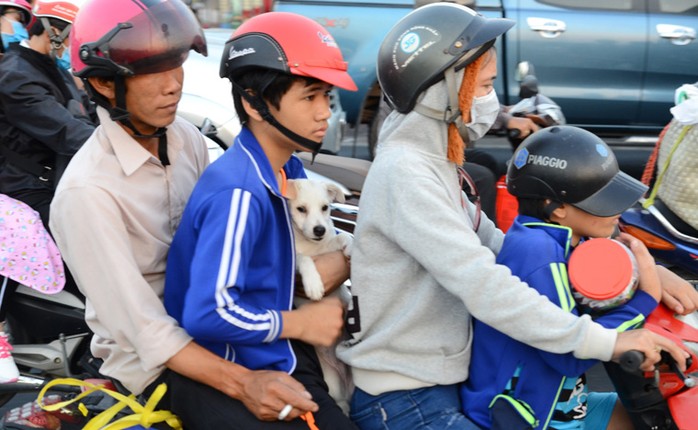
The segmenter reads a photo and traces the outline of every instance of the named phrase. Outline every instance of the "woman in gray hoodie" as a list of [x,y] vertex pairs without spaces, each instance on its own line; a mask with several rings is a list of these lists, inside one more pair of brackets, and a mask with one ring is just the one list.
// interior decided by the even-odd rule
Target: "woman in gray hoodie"
[[[461,190],[458,167],[463,163],[464,138],[475,140],[489,129],[500,108],[492,85],[497,72],[493,41],[515,24],[512,20],[484,18],[466,7],[448,3],[435,3],[415,9],[392,28],[381,46],[378,59],[378,78],[388,101],[395,108],[382,127],[377,154],[364,184],[352,257],[352,292],[358,299],[358,332],[338,347],[338,357],[351,366],[356,389],[352,399],[351,418],[363,429],[478,429],[460,411],[457,384],[467,379],[471,350],[471,315],[516,339],[543,350],[560,353],[574,352],[577,357],[611,360],[627,349],[639,349],[647,356],[644,367],[649,370],[660,357],[657,348],[669,350],[681,363],[685,355],[670,341],[646,331],[617,332],[600,327],[587,316],[577,317],[561,310],[494,261],[504,236]],[[655,270],[651,263],[644,270]]]

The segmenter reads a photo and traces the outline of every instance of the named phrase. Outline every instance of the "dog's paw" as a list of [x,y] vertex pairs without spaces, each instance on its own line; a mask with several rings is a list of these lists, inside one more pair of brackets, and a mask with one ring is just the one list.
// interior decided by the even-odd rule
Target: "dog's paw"
[[317,301],[323,298],[324,294],[324,285],[317,271],[313,273],[309,273],[308,276],[303,276],[303,283],[304,291],[307,297],[313,301]]
[[350,257],[353,245],[353,241],[354,239],[352,235],[346,232],[340,232],[337,237],[337,240],[340,244],[340,249],[342,250],[345,257]]
[[297,269],[302,279],[305,295],[310,299],[316,301],[323,298],[325,291],[323,282],[311,257],[305,256],[297,253]]

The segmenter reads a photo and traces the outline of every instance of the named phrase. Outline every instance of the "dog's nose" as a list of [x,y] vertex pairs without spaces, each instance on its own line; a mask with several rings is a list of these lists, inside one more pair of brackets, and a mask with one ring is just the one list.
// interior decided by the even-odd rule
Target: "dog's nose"
[[313,232],[316,237],[321,237],[325,234],[326,230],[327,229],[323,226],[316,226],[313,228]]

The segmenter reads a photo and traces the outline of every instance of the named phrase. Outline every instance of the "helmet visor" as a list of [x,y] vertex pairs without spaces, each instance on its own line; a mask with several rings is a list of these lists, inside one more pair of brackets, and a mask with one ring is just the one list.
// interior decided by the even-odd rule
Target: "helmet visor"
[[105,45],[95,47],[104,57],[136,74],[145,74],[163,72],[181,66],[186,59],[190,48],[206,56],[207,50],[204,34],[194,15],[182,1],[168,1],[153,5],[127,21],[125,26],[117,31]]
[[641,198],[648,189],[646,185],[621,171],[617,171],[619,172],[602,188],[595,193],[583,200],[572,205],[590,214],[601,217],[608,217],[617,215],[623,212],[630,207]]

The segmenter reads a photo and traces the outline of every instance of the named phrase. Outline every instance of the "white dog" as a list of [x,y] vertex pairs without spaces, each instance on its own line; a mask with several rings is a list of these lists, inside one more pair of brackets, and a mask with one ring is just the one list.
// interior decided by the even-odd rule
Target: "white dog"
[[344,203],[344,196],[340,188],[333,184],[312,180],[288,180],[289,192],[289,202],[295,239],[297,269],[303,280],[305,295],[312,300],[319,300],[323,297],[325,292],[323,284],[312,257],[324,253],[341,250],[346,257],[350,256],[353,237],[348,232],[341,232],[337,233],[330,217],[330,204],[335,201]]
[[[314,180],[302,179],[288,181],[289,204],[295,238],[297,271],[302,277],[305,295],[312,300],[320,300],[325,294],[325,289],[312,257],[324,253],[341,250],[346,257],[350,256],[353,239],[352,235],[346,232],[336,232],[330,216],[330,206],[333,201],[344,202],[344,196],[340,188],[332,184]],[[348,367],[338,360],[334,352],[334,347],[330,348],[316,347],[325,380],[329,388],[329,393],[346,414],[349,408],[349,401],[354,388]],[[344,285],[334,293],[352,296]],[[297,298],[296,305],[303,299]]]

